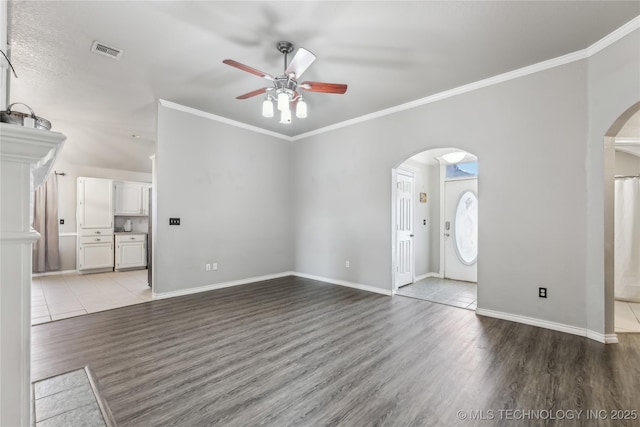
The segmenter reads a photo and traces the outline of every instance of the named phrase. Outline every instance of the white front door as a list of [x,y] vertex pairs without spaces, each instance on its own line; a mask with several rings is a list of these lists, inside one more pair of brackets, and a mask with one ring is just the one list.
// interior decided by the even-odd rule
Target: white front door
[[396,228],[397,232],[396,253],[396,288],[409,284],[413,282],[413,271],[414,267],[413,250],[413,204],[414,176],[406,174],[398,170],[396,182]]
[[445,181],[445,215],[444,240],[445,244],[444,253],[445,262],[444,274],[445,278],[473,282],[477,282],[478,227],[477,179],[469,179],[449,181]]

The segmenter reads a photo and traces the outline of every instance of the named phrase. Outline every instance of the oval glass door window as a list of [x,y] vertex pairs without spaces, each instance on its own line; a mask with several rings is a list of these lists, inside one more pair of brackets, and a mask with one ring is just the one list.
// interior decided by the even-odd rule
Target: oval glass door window
[[456,252],[461,262],[467,265],[471,265],[475,263],[477,259],[478,249],[477,243],[478,239],[478,200],[475,194],[470,191],[465,191],[460,198],[456,210],[454,227]]

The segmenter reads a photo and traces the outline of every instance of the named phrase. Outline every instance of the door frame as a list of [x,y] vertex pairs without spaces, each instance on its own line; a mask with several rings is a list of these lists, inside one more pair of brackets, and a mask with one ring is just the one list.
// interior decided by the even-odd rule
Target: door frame
[[[392,243],[391,247],[392,257],[392,295],[396,293],[398,288],[397,285],[397,235],[396,222],[397,196],[398,198],[396,185],[398,172],[401,172],[402,174],[412,176],[415,184],[415,176],[418,169],[405,165],[392,168],[391,179],[392,194],[391,213],[391,225]],[[415,251],[412,251],[412,282],[415,282]],[[415,185],[413,185],[412,192],[412,208],[415,212]],[[415,214],[414,216],[414,228],[415,226]]]

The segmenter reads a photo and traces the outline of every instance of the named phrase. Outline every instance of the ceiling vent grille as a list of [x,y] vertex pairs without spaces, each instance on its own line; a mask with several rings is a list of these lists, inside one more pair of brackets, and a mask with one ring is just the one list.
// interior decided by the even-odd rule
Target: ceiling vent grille
[[109,57],[118,60],[121,56],[123,52],[119,49],[111,47],[101,43],[94,41],[91,48],[91,51],[101,55]]

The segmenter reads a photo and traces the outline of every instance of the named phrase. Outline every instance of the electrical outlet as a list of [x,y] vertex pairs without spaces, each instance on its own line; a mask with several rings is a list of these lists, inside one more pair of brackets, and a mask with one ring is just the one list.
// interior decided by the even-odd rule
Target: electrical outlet
[[427,226],[425,225],[427,225],[427,220],[425,219],[423,219],[423,225]]
[[541,287],[539,287],[539,297],[542,298],[547,298],[547,288]]
[[217,270],[218,268],[218,263],[213,263],[212,266],[212,270]]
[[59,221],[60,225],[64,225],[65,224],[65,220],[64,219],[60,219]]
[[169,225],[180,225],[180,218],[169,218]]
[[348,261],[345,261],[345,266],[346,268],[350,268],[350,261],[346,260]]
[[209,263],[208,262],[205,266],[205,271],[211,271],[211,264]]

